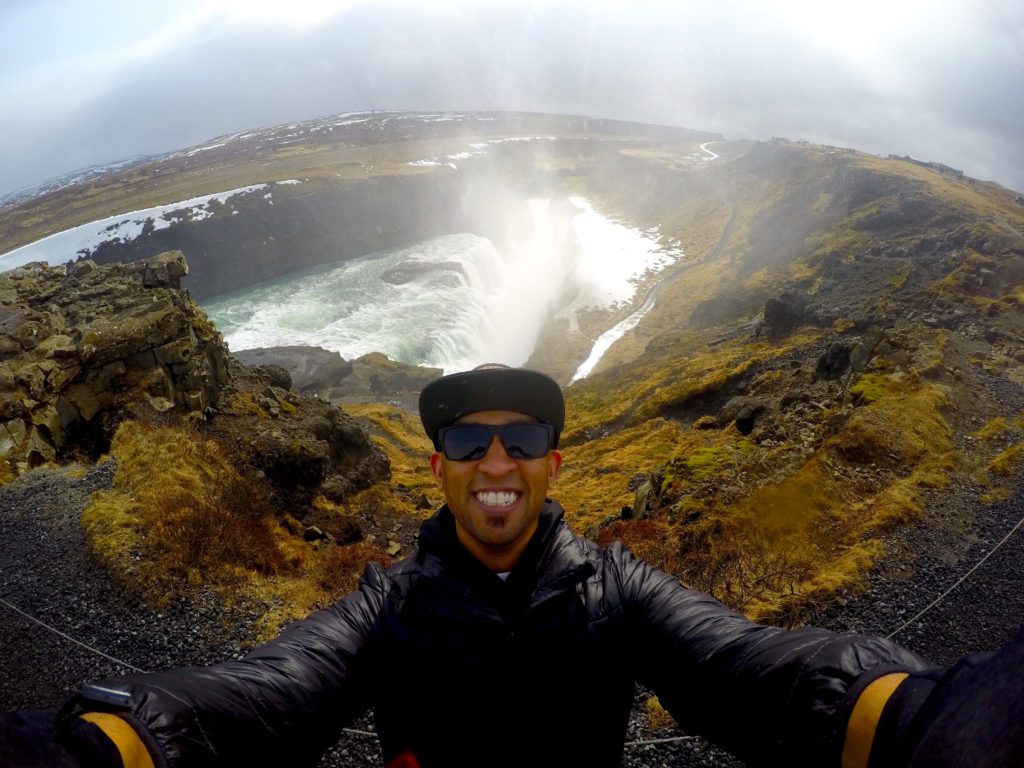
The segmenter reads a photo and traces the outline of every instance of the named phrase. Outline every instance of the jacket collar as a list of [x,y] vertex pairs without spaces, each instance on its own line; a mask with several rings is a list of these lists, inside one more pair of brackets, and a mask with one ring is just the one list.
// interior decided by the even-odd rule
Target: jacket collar
[[[584,579],[593,569],[586,557],[580,542],[564,520],[564,511],[558,502],[548,499],[540,513],[537,530],[527,546],[523,556],[513,569],[509,577],[509,585],[519,584],[533,591],[556,585],[564,580],[575,582]],[[458,541],[455,531],[455,519],[448,507],[444,505],[430,518],[421,525],[419,537],[419,557],[425,576],[459,573],[474,580],[497,580],[496,576],[469,554]]]

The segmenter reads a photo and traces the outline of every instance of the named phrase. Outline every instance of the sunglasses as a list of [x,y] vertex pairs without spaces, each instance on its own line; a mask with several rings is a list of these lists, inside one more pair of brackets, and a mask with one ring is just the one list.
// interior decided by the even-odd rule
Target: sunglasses
[[498,425],[464,424],[453,425],[439,430],[439,442],[444,455],[451,461],[476,461],[482,459],[489,449],[493,436],[497,435],[507,455],[513,459],[532,459],[544,457],[553,446],[555,437],[554,428],[551,424],[536,422],[525,422]]

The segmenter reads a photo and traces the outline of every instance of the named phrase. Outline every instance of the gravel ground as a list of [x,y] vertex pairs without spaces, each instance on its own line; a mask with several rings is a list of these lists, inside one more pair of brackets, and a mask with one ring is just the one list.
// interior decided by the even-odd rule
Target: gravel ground
[[[88,559],[78,519],[92,492],[110,485],[113,467],[108,463],[76,478],[64,470],[36,470],[0,490],[0,598],[77,639],[137,668],[152,669],[207,663],[242,654],[257,610],[248,606],[226,611],[215,595],[207,591],[156,614],[111,581],[107,572]],[[821,613],[815,623],[837,630],[889,634],[951,586],[1024,517],[1024,488],[1004,503],[988,507],[976,521],[972,489],[960,486],[929,502],[927,518],[889,538],[888,553],[869,576],[869,590]],[[1020,590],[1020,575],[1024,570],[1024,532],[1022,528],[933,610],[898,633],[895,640],[941,663],[949,663],[967,652],[991,649],[1008,639],[1024,620],[1024,590]],[[0,709],[57,707],[81,681],[131,671],[125,666],[80,647],[0,604]],[[628,768],[742,766],[741,762],[701,740],[673,731],[657,734],[668,741],[627,745],[626,764]],[[371,766],[381,764],[375,737],[351,732],[323,759],[322,766]],[[641,718],[634,717],[628,739],[642,739]],[[355,725],[354,730],[372,730],[369,720]]]

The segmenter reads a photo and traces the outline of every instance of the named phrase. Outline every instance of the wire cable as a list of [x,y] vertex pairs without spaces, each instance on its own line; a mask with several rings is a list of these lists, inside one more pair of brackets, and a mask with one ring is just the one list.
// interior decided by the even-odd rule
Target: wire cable
[[679,736],[675,737],[669,737],[625,742],[623,746],[627,748],[656,744],[675,743],[693,740],[698,737],[693,736]]
[[951,586],[923,609],[892,632],[886,635],[886,639],[891,639],[919,619],[939,603],[962,583],[1008,540],[1024,523],[1023,517],[986,555]]
[[29,620],[49,631],[59,636],[96,654],[114,662],[130,670],[146,674],[146,670],[137,667],[78,640],[33,616],[20,609],[2,598],[0,598],[0,603]]

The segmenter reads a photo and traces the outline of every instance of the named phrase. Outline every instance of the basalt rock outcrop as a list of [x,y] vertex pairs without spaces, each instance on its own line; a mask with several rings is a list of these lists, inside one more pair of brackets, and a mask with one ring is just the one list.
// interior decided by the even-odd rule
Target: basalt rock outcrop
[[[333,403],[371,402],[387,401],[415,410],[420,390],[425,384],[443,373],[441,369],[408,365],[391,359],[380,353],[372,352],[349,361],[342,358],[340,354],[319,347],[303,346],[283,346],[236,351],[234,355],[243,363],[259,368],[270,377],[277,377],[278,385],[301,393],[314,395]],[[286,374],[291,385],[284,384]]]
[[231,356],[219,332],[179,283],[189,270],[181,252],[167,252],[143,261],[99,266],[88,260],[54,268],[37,262],[0,275],[0,456],[13,471],[80,455],[94,457],[107,450],[118,423],[128,418],[184,418],[218,439],[239,465],[261,472],[285,500],[302,505],[318,492],[335,499],[389,477],[388,460],[350,416],[323,400],[288,391],[288,373],[248,368]]
[[[279,378],[279,386],[302,393],[313,394],[331,401],[331,390],[343,379],[353,372],[353,365],[338,353],[319,347],[294,345],[268,348],[257,348],[233,352],[236,358],[247,365],[262,368],[270,375]],[[282,369],[288,376],[288,383],[284,385],[284,379],[274,369]]]
[[302,518],[316,494],[340,503],[352,492],[390,478],[390,465],[386,456],[355,421],[338,407],[320,398],[301,395],[274,384],[272,372],[233,361],[230,366],[231,382],[224,404],[205,426],[206,432],[230,448],[241,464],[265,477],[274,489],[279,505]]
[[200,421],[217,406],[228,379],[228,353],[219,334],[179,285],[188,268],[180,252],[168,252],[144,261],[100,267],[89,260],[55,268],[36,262],[0,275],[0,457],[10,462],[32,466],[79,452],[94,454],[104,450],[119,420],[138,409],[196,415]]

